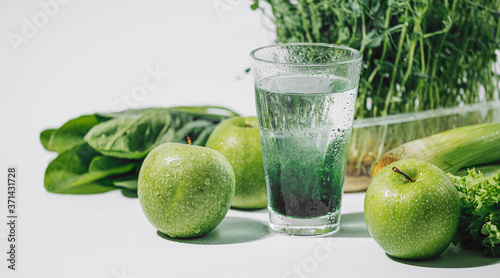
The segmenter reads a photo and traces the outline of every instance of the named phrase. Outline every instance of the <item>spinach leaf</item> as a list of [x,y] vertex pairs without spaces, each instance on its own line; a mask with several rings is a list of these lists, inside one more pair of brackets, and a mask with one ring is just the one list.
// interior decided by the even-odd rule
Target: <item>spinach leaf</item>
[[116,189],[121,189],[123,196],[137,197],[137,177],[144,158],[154,147],[167,142],[186,142],[186,135],[190,136],[194,145],[205,145],[207,139],[219,122],[237,114],[231,110],[223,107],[211,106],[201,106],[199,107],[184,107],[132,109],[114,113],[98,113],[90,115],[86,115],[70,120],[58,129],[46,129],[40,135],[40,140],[45,149],[59,152],[59,156],[50,163],[46,169],[44,184],[47,191],[55,193],[74,194],[88,194],[105,192]]
[[124,175],[122,175],[118,176],[113,179],[113,185],[122,189],[124,189],[137,190],[138,186],[138,178],[140,170],[140,166],[141,166],[143,161],[138,161],[135,168],[130,172]]
[[94,150],[88,144],[84,143],[72,148],[62,153],[50,163],[46,170],[45,174],[44,185],[47,191],[55,193],[74,194],[88,194],[105,192],[114,189],[112,181],[102,180],[107,177],[127,173],[134,169],[136,162],[132,161],[109,157],[102,156]]
[[138,198],[137,190],[126,189],[124,188],[120,190],[122,191],[121,192],[123,196],[130,198]]
[[123,116],[138,116],[150,110],[155,109],[177,110],[194,114],[202,115],[210,117],[214,117],[216,119],[220,119],[220,117],[229,117],[238,116],[240,115],[230,109],[220,106],[176,106],[178,107],[164,108],[150,108],[130,109],[122,111],[117,112],[103,113],[96,113],[96,116],[104,120],[107,120]]
[[176,131],[173,140],[172,138],[172,142],[180,142],[185,143],[187,142],[186,137],[187,136],[188,136],[193,140],[198,137],[205,128],[213,125],[213,123],[209,121],[205,120],[193,120],[195,121],[188,122]]
[[214,120],[218,122],[222,119],[228,118],[230,117],[239,116],[239,114],[230,109],[224,107],[218,106],[181,106],[177,107],[173,107],[169,109],[175,110],[197,114],[201,117]]
[[53,149],[50,142],[51,142],[53,136],[57,130],[58,129],[47,129],[43,131],[42,131],[40,135],[40,140],[44,148],[49,151],[57,151]]
[[170,141],[174,135],[174,131],[171,127],[171,118],[167,109],[152,109],[138,115],[134,114],[120,116],[95,126],[88,132],[84,138],[87,143],[94,149],[104,155],[122,158],[133,159],[137,159],[145,157],[153,148],[162,143]]
[[138,188],[138,180],[137,176],[133,177],[120,178],[113,180],[113,185],[118,187],[127,189],[132,190],[137,190]]
[[169,109],[167,108],[142,108],[140,109],[130,109],[117,112],[107,112],[109,113],[102,112],[96,113],[97,117],[104,120],[108,120],[116,118],[123,116],[139,116],[148,111],[154,109]]
[[[175,121],[176,124],[178,123],[183,124],[192,121],[203,119],[214,123],[218,123],[230,117],[239,116],[238,114],[231,110],[226,108],[215,106],[194,106],[192,107],[177,107],[169,108],[171,114],[174,119],[179,119],[179,122]],[[177,124],[176,128],[180,127]]]
[[205,146],[206,143],[209,137],[215,128],[216,128],[217,124],[212,124],[214,125],[207,126],[198,136],[193,143],[193,145]]
[[71,120],[67,122],[58,129],[57,130],[51,129],[46,130],[41,133],[40,139],[44,148],[50,151],[54,151],[61,153],[75,146],[84,142],[84,137],[87,132],[94,126],[105,120],[97,117],[94,113],[91,115],[84,115],[77,118]]
[[95,194],[108,192],[117,189],[113,184],[112,180],[107,178],[103,179],[84,184],[72,186],[71,188],[62,190],[59,192],[54,192],[52,193],[67,194]]
[[[144,157],[155,147],[163,143],[170,142],[186,142],[185,135],[189,135],[195,144],[204,144],[212,129],[205,129],[233,115],[238,115],[227,108],[213,107],[203,106],[205,107],[186,107],[164,108],[155,108],[136,110],[129,110],[113,114],[99,114],[99,117],[114,116],[114,118],[93,127],[86,135],[84,139],[92,148],[104,155],[129,159],[139,159]],[[227,115],[213,114],[207,113],[214,110],[222,111]],[[197,140],[197,137],[203,134],[203,137]]]

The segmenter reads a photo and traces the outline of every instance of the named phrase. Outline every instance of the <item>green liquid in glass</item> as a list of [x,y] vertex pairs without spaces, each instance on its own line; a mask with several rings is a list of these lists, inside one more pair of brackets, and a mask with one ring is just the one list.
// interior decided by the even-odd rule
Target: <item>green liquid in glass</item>
[[282,215],[300,218],[313,218],[335,213],[340,210],[352,125],[357,88],[353,88],[348,81],[332,76],[319,76],[291,75],[263,79],[256,87],[256,100],[261,136],[261,143],[269,204],[269,208]]

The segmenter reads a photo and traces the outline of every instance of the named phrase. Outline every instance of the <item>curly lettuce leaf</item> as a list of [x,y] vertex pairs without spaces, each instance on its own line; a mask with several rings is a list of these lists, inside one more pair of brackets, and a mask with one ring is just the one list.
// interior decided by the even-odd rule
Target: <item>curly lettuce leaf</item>
[[494,256],[500,256],[500,173],[493,176],[486,177],[481,173],[473,169],[469,171],[467,176],[459,177],[448,174],[454,183],[457,190],[458,190],[462,207],[459,227],[453,242],[455,245],[460,244],[462,248],[484,250],[485,252]]

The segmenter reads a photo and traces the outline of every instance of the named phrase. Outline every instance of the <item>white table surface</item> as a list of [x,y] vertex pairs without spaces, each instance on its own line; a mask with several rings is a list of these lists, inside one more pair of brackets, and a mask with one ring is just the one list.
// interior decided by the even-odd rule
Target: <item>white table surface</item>
[[[255,115],[251,77],[242,73],[249,66],[248,51],[273,40],[263,26],[262,17],[251,11],[247,1],[154,1],[68,1],[55,7],[45,23],[43,4],[50,1],[0,1],[0,108],[1,118],[0,171],[4,177],[0,183],[0,223],[7,222],[7,167],[14,165],[18,168],[17,210],[18,218],[17,271],[8,270],[6,259],[0,260],[0,277],[105,277],[112,278],[179,277],[471,277],[497,277],[500,272],[500,259],[486,258],[480,253],[462,251],[452,246],[434,261],[400,262],[389,258],[368,234],[363,218],[363,193],[346,194],[343,200],[341,230],[337,235],[325,238],[298,238],[270,233],[267,224],[267,210],[245,211],[230,210],[223,222],[206,237],[190,240],[171,240],[160,237],[144,217],[137,199],[126,198],[117,191],[103,194],[78,196],[50,194],[43,189],[44,170],[55,154],[44,151],[37,138],[44,128],[56,127],[73,117],[87,113],[111,111],[133,96],[133,91],[152,70],[164,72],[156,87],[125,105],[136,107],[213,104],[230,107],[244,115]],[[7,224],[0,224],[0,259],[7,257]],[[23,35],[26,23],[36,21],[39,26]],[[16,44],[11,41],[16,35],[24,37],[23,42]],[[214,7],[231,7],[222,12]]]

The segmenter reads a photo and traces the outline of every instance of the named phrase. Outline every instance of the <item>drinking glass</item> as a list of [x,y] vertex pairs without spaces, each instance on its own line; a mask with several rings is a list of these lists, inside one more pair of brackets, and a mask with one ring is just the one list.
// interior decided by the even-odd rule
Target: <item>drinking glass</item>
[[334,233],[339,229],[341,205],[355,105],[359,81],[362,58],[362,54],[357,50],[342,46],[314,43],[289,43],[262,47],[251,51],[252,69],[254,77],[255,95],[264,168],[270,221],[270,228],[277,232],[293,235],[322,235]]

